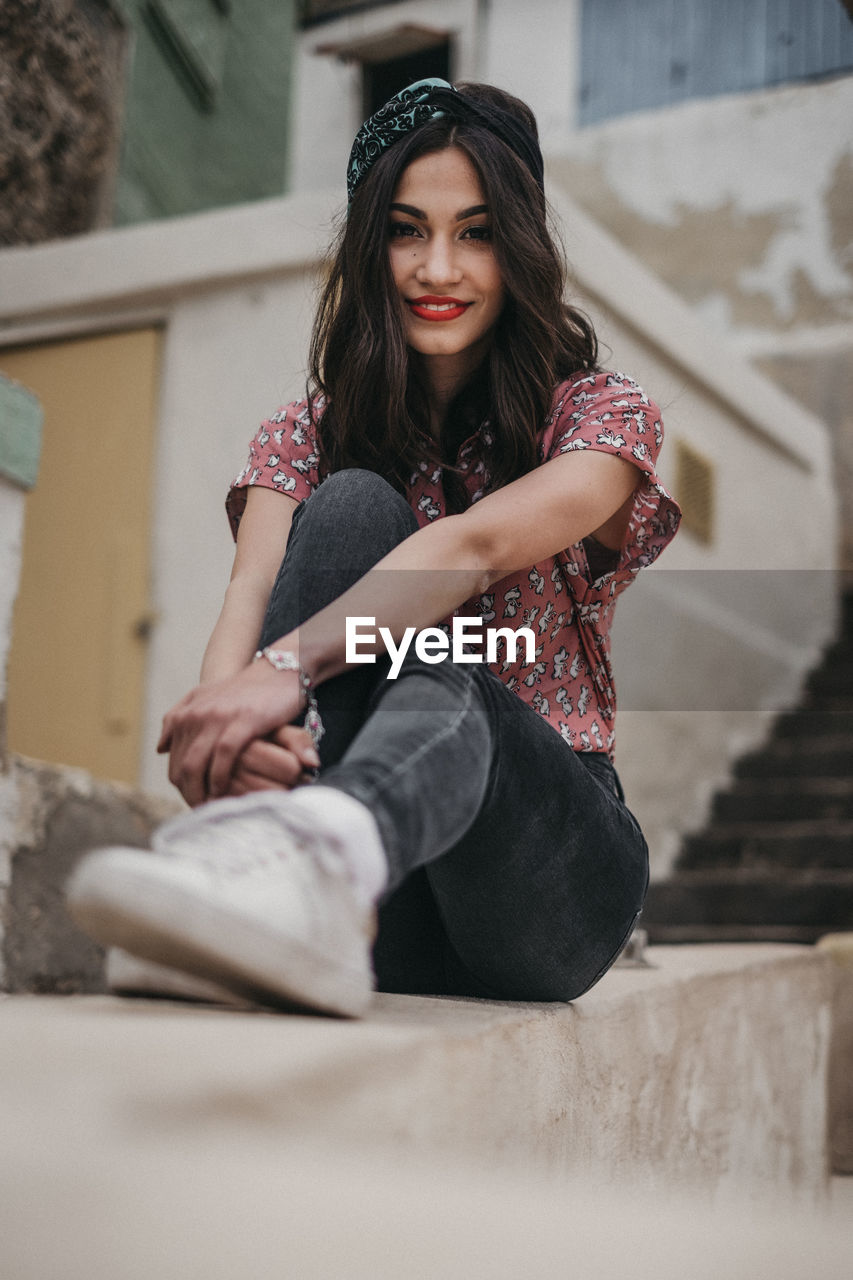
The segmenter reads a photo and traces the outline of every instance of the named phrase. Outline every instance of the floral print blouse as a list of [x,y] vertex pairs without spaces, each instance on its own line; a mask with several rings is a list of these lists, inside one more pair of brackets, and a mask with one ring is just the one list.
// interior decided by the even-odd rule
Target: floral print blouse
[[[572,450],[595,449],[624,458],[636,466],[640,475],[622,548],[612,553],[589,537],[522,571],[513,572],[455,610],[457,616],[481,616],[485,628],[531,628],[536,638],[534,661],[529,661],[522,643],[511,661],[500,637],[493,669],[503,682],[549,723],[575,751],[614,753],[616,697],[610,659],[610,630],[616,600],[641,569],[654,561],[677,531],[681,511],[659,481],[655,466],[663,438],[660,409],[631,378],[617,372],[601,372],[568,379],[556,388],[551,411],[539,435],[539,456],[542,463]],[[265,421],[251,443],[248,463],[236,478],[228,496],[227,510],[235,538],[249,485],[262,485],[303,501],[319,484],[317,440],[305,400],[283,407]],[[487,422],[459,448],[458,462],[472,504],[485,495],[489,478],[489,450],[494,440]],[[407,497],[421,527],[446,514],[440,471],[424,461],[410,479]]]

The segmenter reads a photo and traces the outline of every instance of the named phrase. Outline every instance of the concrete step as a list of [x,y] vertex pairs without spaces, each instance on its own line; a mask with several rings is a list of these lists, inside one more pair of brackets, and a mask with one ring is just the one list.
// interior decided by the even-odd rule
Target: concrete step
[[719,793],[713,798],[710,823],[743,822],[785,822],[817,820],[853,821],[853,775],[838,777],[802,777],[749,779],[736,781],[728,791]]
[[845,633],[825,650],[820,665],[824,667],[831,667],[837,665],[848,665],[853,666],[853,636]]
[[[794,941],[815,941],[827,933],[853,931],[853,869],[839,870],[815,869],[787,870],[782,879],[777,868],[771,866],[759,871],[748,868],[726,868],[677,872],[667,880],[651,884],[643,914],[643,926],[652,942],[674,940],[673,929],[689,926],[691,939],[718,940],[723,926],[729,937],[754,938],[756,929],[772,928],[774,937]],[[715,932],[706,934],[705,927],[710,926]]]
[[853,733],[827,734],[820,736],[795,735],[771,739],[764,747],[739,759],[734,768],[735,778],[793,779],[799,777],[837,777],[846,779],[853,777]]
[[[830,1057],[829,1088],[830,1105],[829,1122],[831,1167],[835,1172],[853,1176],[853,933],[827,935],[820,940],[817,948],[832,959],[834,975],[833,1021]],[[853,1179],[850,1179],[850,1190],[853,1197]],[[849,1215],[848,1222],[853,1222],[853,1214]],[[853,1210],[853,1198],[849,1206]]]
[[[624,1276],[718,1280],[719,1275],[829,1278],[826,1239],[815,1233],[817,1252],[788,1254],[786,1224],[824,1204],[828,1186],[825,1124],[833,963],[811,947],[652,948],[647,968],[613,971],[576,1005],[528,1005],[384,995],[360,1022],[84,997],[8,997],[0,1002],[0,1125],[5,1141],[0,1177],[4,1272],[17,1280],[177,1277],[352,1280],[360,1278],[509,1277]],[[729,1221],[715,1224],[728,1264],[694,1236],[692,1263],[671,1238],[658,1254],[645,1241],[673,1231],[668,1212],[675,1198],[683,1231],[713,1205],[728,1205]],[[740,1254],[766,1204],[778,1210],[772,1271],[761,1271],[762,1252]],[[529,1208],[545,1204],[559,1251]],[[461,1222],[482,1226],[474,1241],[458,1234]],[[644,1216],[635,1220],[626,1208],[640,1199]]]
[[693,923],[677,921],[648,921],[648,932],[653,938],[655,946],[719,945],[740,944],[786,944],[815,945],[825,934],[811,926],[783,925],[745,922],[709,923]]
[[853,662],[834,661],[822,664],[811,673],[806,682],[806,689],[818,695],[848,697],[853,694]]
[[678,870],[690,871],[714,867],[724,870],[732,867],[782,869],[788,868],[849,869],[853,866],[853,822],[827,819],[826,820],[752,821],[719,822],[700,833],[686,837],[677,866]]
[[835,692],[821,698],[813,694],[804,698],[801,706],[780,716],[774,727],[774,737],[817,737],[825,735],[853,735],[853,697]]

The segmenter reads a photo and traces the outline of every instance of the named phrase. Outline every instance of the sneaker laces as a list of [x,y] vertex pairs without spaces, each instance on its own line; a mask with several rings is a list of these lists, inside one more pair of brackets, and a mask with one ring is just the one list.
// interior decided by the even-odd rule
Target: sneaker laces
[[310,860],[328,872],[347,875],[346,863],[342,856],[316,833],[303,815],[288,811],[286,792],[254,792],[249,795],[212,801],[191,812],[171,819],[156,830],[152,841],[154,852],[163,856],[186,859],[215,872],[227,875],[239,875],[278,870],[285,861],[295,858],[303,865]]

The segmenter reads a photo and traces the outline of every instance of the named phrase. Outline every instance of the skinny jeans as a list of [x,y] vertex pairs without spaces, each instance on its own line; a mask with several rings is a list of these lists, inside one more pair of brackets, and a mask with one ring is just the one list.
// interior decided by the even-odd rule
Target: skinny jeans
[[[638,918],[648,884],[648,849],[636,820],[626,806],[615,768],[604,753],[576,753],[540,715],[511,691],[485,663],[424,663],[411,646],[396,679],[389,679],[390,659],[348,669],[315,691],[326,732],[319,745],[320,781],[365,803],[377,823],[389,864],[389,882],[380,909],[374,960],[379,990],[529,1001],[565,1001],[578,997],[601,977],[617,957]],[[354,469],[332,474],[296,511],[282,564],[271,594],[260,643],[270,645],[340,595],[419,526],[410,506],[384,479],[370,472]]]

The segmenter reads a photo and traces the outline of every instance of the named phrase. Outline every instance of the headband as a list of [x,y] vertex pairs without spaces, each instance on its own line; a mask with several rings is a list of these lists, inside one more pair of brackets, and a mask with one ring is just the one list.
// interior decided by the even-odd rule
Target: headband
[[514,115],[490,103],[476,103],[458,92],[447,82],[441,79],[426,79],[414,83],[401,91],[382,106],[359,129],[351,150],[347,172],[347,190],[350,203],[361,181],[378,158],[405,135],[431,120],[446,116],[462,123],[473,123],[485,128],[507,145],[526,166],[540,188],[544,191],[544,167],[540,147],[533,133]]

